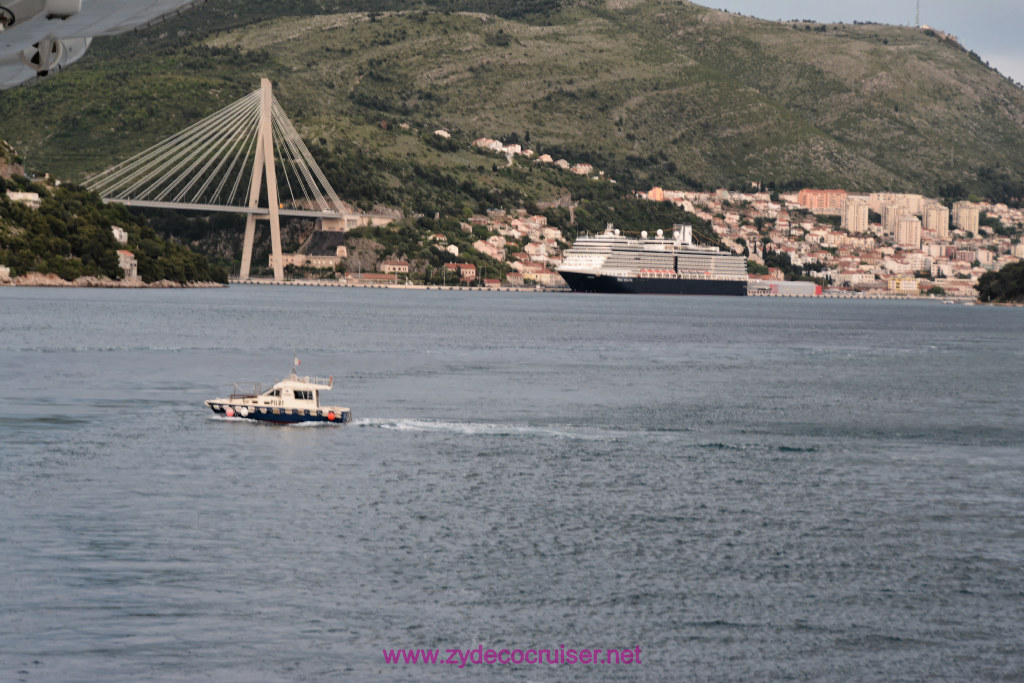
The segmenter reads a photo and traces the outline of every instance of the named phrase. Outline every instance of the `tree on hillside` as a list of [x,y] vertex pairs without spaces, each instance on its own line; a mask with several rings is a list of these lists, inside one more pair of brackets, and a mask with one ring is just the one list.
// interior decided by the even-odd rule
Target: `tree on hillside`
[[990,272],[983,275],[979,280],[978,286],[979,294],[979,300],[986,302],[1007,303],[1024,303],[1024,262],[1019,262],[1006,266],[998,272]]

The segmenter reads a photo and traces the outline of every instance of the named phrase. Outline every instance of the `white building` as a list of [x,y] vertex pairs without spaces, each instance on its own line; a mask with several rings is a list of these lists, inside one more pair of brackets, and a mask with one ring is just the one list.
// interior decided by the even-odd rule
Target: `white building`
[[895,236],[896,240],[896,244],[902,247],[914,249],[920,249],[921,245],[921,222],[917,217],[909,215],[905,215],[898,221]]
[[124,280],[138,280],[137,262],[132,252],[124,250],[117,251],[119,265],[124,274]]
[[408,274],[410,271],[410,266],[408,262],[401,260],[386,260],[381,263],[380,270],[382,273],[389,274]]
[[915,272],[930,271],[933,264],[933,259],[922,252],[915,251],[904,253],[904,262]]
[[882,219],[883,234],[889,236],[895,235],[900,219],[909,213],[905,208],[897,204],[888,204],[882,207]]
[[847,199],[842,208],[842,222],[841,227],[854,234],[867,232],[869,223],[869,208],[866,201],[855,199]]
[[845,270],[834,274],[833,279],[837,285],[855,287],[862,286],[866,286],[874,282],[874,275],[868,272],[852,270]]
[[913,194],[891,193],[873,193],[868,197],[869,207],[877,213],[882,213],[883,208],[887,205],[891,205],[896,206],[905,211],[914,215],[920,215],[922,212],[922,208],[926,200],[922,195]]
[[[282,265],[318,269],[336,269],[347,256],[347,247],[343,246],[337,246],[335,255],[311,255],[296,253],[290,253],[282,254]],[[273,255],[268,256],[268,265],[273,268]]]
[[899,260],[889,256],[887,256],[882,261],[882,266],[884,270],[897,275],[904,274],[910,274],[914,272],[914,267],[909,263],[901,259]]
[[498,261],[504,261],[505,257],[505,251],[503,245],[500,247],[488,240],[479,240],[473,243],[473,248],[478,252],[486,255]]
[[24,204],[33,209],[39,209],[41,202],[39,194],[34,192],[17,192],[7,189],[6,194],[10,201]]
[[948,208],[938,203],[931,203],[925,206],[923,213],[923,226],[925,230],[935,233],[940,240],[947,240],[949,236],[950,217]]
[[954,225],[958,228],[974,234],[979,234],[979,227],[980,211],[977,206],[969,202],[963,201],[954,204],[952,219]]
[[488,138],[480,138],[473,141],[472,145],[494,152],[502,152],[505,146],[499,141]]

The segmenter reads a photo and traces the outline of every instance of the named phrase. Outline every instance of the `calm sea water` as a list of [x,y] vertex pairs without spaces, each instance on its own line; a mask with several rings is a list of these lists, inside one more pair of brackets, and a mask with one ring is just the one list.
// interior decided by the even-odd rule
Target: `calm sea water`
[[[222,291],[0,290],[0,681],[568,680],[1024,680],[1024,310],[921,303],[236,287]],[[354,409],[355,423],[344,427],[276,427],[215,418],[201,403],[242,380],[272,382],[286,375],[295,354],[310,373],[336,376],[335,400]],[[383,648],[476,649],[641,648],[641,665],[386,665]]]

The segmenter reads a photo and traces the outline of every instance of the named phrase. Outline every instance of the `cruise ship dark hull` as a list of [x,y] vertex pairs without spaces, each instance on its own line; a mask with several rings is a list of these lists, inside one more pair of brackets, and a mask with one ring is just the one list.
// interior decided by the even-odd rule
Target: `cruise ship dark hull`
[[592,275],[568,272],[559,272],[572,290],[578,292],[603,293],[707,295],[747,296],[747,283],[740,281],[686,279],[623,277]]

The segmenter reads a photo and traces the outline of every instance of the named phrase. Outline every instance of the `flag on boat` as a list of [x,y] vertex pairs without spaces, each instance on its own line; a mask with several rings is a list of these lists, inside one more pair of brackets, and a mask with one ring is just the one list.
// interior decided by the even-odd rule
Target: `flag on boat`
[[293,364],[296,366],[298,366],[301,364],[299,359],[296,357],[295,356]]

